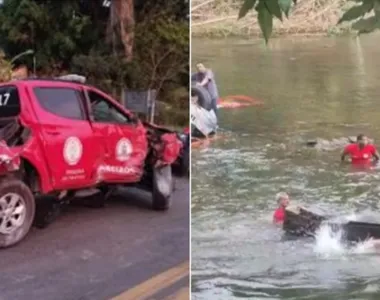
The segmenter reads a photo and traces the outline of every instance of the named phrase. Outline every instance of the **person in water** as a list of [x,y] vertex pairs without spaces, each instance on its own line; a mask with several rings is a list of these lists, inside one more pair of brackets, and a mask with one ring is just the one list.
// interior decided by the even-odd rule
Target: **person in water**
[[285,192],[281,192],[276,195],[276,200],[278,204],[278,208],[275,211],[273,215],[273,222],[277,224],[281,223],[284,221],[285,215],[285,210],[287,206],[288,206],[290,202],[290,198],[288,194]]
[[217,101],[219,97],[218,91],[214,75],[211,69],[207,69],[201,62],[196,65],[198,72],[194,74],[193,78],[195,79],[197,85],[202,86],[207,89],[211,97],[212,103],[212,107],[216,115],[217,115]]
[[378,162],[379,158],[379,154],[375,146],[369,143],[367,136],[361,134],[357,136],[357,142],[350,144],[345,147],[341,156],[341,161],[344,162],[346,157],[349,156],[352,164],[368,164],[372,162]]

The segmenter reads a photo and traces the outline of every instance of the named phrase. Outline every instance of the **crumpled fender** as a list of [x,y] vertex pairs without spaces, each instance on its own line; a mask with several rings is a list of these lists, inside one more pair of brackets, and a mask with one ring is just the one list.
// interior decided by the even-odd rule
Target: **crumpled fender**
[[178,137],[178,134],[169,129],[157,125],[152,123],[144,122],[144,126],[148,131],[148,135],[150,146],[154,149],[153,154],[151,162],[154,166],[154,167],[158,167],[172,164],[179,158],[181,151],[184,146],[182,142]]
[[178,139],[176,134],[170,134],[168,133],[161,136],[161,139],[165,146],[164,147],[161,159],[163,163],[167,164],[171,164],[175,162],[180,154],[181,151],[183,147],[184,146],[182,142]]
[[166,133],[161,135],[160,139],[160,143],[156,143],[155,146],[156,153],[157,157],[155,164],[156,167],[161,166],[173,164],[176,161],[180,154],[181,150],[183,146],[182,142],[178,139],[176,134],[174,133]]
[[9,172],[11,172],[19,170],[21,165],[21,158],[19,154],[19,151],[15,150],[9,148],[4,140],[0,141],[0,175],[3,175]]

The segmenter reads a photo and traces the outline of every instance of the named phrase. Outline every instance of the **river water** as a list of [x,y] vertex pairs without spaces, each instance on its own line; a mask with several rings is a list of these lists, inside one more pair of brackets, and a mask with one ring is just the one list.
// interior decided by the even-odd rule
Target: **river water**
[[[276,207],[275,194],[283,189],[291,195],[292,201],[331,214],[354,217],[365,214],[380,220],[377,212],[380,208],[380,174],[378,169],[359,171],[340,164],[340,153],[346,142],[345,137],[365,133],[376,142],[380,140],[380,58],[380,36],[372,35],[359,38],[275,39],[267,50],[261,41],[224,40],[218,41],[192,40],[192,62],[202,61],[214,70],[221,96],[236,94],[248,95],[264,101],[264,106],[220,111],[221,138],[208,146],[192,150],[192,285],[193,299],[380,299],[380,256],[367,242],[348,249],[323,227],[316,239],[284,240],[281,228],[275,227],[271,222],[273,212]],[[315,149],[304,146],[307,140],[319,140]]]

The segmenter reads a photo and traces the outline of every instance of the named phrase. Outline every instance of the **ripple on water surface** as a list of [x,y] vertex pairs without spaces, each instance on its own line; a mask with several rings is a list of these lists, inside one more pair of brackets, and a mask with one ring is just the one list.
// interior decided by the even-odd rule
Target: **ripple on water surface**
[[[352,39],[316,40],[303,43],[277,41],[277,46],[269,50],[253,45],[235,45],[230,42],[209,44],[202,42],[201,47],[193,40],[193,56],[200,60],[206,58],[217,76],[221,95],[244,94],[262,99],[265,106],[259,107],[220,111],[220,124],[224,138],[216,140],[208,147],[194,150],[192,154],[192,285],[193,299],[343,299],[380,299],[380,258],[370,241],[355,246],[342,243],[337,235],[322,227],[316,239],[285,240],[280,229],[271,224],[272,214],[276,206],[274,195],[281,190],[287,190],[296,202],[332,215],[358,218],[358,212],[373,213],[372,220],[380,220],[377,210],[380,202],[379,167],[369,171],[355,170],[340,165],[339,157],[348,137],[364,132],[376,141],[380,141],[380,119],[376,110],[380,88],[380,60],[367,60],[368,55],[380,55],[379,40],[361,38],[360,42]],[[308,140],[317,140],[317,147],[305,147]]]
[[[370,242],[350,248],[343,245],[338,236],[322,230],[316,240],[285,240],[280,229],[271,224],[272,212],[276,205],[273,197],[281,186],[290,191],[298,201],[317,207],[330,213],[339,212],[349,214],[365,197],[368,204],[368,189],[376,185],[374,181],[377,177],[366,173],[361,174],[361,180],[356,180],[354,176],[345,176],[345,171],[332,168],[321,168],[319,164],[304,164],[280,165],[276,159],[268,158],[268,148],[257,147],[233,149],[229,148],[223,149],[216,146],[194,154],[193,182],[192,271],[194,299],[231,299],[236,298],[265,299],[291,298],[296,299],[336,299],[360,295],[377,294],[379,286],[377,282],[380,278],[380,268],[369,268],[380,263],[380,256],[370,254],[374,252]],[[365,191],[361,192],[360,187],[366,187]]]

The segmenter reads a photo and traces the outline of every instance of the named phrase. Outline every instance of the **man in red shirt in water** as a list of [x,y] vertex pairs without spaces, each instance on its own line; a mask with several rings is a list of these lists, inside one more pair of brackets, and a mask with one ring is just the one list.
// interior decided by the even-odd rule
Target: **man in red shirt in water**
[[368,139],[365,135],[361,134],[357,136],[357,142],[350,144],[346,146],[341,156],[341,161],[344,161],[346,156],[350,156],[352,164],[367,165],[373,162],[377,162],[379,159],[379,154],[375,146],[371,144],[369,144]]
[[279,206],[278,207],[274,213],[273,218],[273,222],[277,224],[282,223],[283,223],[285,216],[285,210],[288,205],[289,205],[290,199],[288,194],[284,192],[281,192],[276,195],[276,199],[278,203]]

